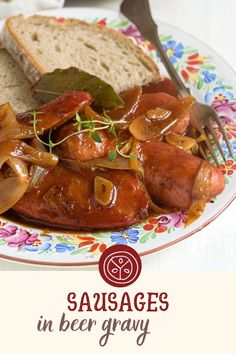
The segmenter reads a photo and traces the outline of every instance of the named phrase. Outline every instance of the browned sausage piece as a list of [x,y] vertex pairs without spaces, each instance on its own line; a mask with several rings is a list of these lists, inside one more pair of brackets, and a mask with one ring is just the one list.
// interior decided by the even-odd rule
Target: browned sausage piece
[[[101,157],[108,156],[110,151],[115,147],[116,142],[114,138],[109,134],[103,131],[98,132],[98,133],[102,142],[101,143],[94,141],[92,137],[88,137],[88,134],[86,133],[75,135],[71,137],[66,140],[53,151],[61,158],[71,159],[79,161],[84,161]],[[58,142],[76,132],[77,128],[72,124],[67,124],[57,130],[56,142]]]
[[[142,143],[141,148],[140,157],[143,162],[145,177],[145,185],[149,193],[153,200],[160,201],[166,205],[179,208],[185,210],[189,209],[192,203],[192,192],[195,180],[202,162],[199,158],[189,154],[180,149],[162,142],[154,140],[148,142]],[[211,197],[218,195],[224,190],[224,177],[220,170],[211,165],[211,176],[210,193]]]
[[[43,134],[51,129],[54,129],[59,126],[71,119],[75,114],[83,109],[86,104],[90,104],[92,102],[92,98],[90,94],[86,92],[74,91],[70,91],[65,93],[53,100],[37,108],[37,112],[39,112],[37,116],[37,130],[38,134]],[[32,109],[31,111],[23,113],[17,115],[17,119],[19,123],[28,125],[32,126]]]
[[[25,194],[21,200],[14,206],[14,210],[26,217],[37,220],[51,225],[64,226],[72,228],[81,228],[104,229],[124,228],[139,222],[148,216],[148,209],[149,199],[138,176],[135,173],[122,171],[105,171],[89,169],[83,169],[75,171],[66,168],[60,163],[52,172],[48,172],[44,178],[35,189],[30,192]],[[105,206],[96,200],[94,190],[94,182],[96,177],[100,177],[112,183],[113,187],[111,202]]]

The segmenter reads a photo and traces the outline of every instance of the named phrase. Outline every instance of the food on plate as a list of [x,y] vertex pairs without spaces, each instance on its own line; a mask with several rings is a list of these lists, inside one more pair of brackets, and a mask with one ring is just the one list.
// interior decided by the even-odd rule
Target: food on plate
[[[15,205],[14,209],[19,213],[31,219],[53,225],[65,226],[73,228],[109,229],[129,226],[139,222],[148,216],[149,198],[138,175],[133,172],[121,171],[105,171],[102,169],[76,167],[70,169],[60,164],[52,171],[47,173],[45,176],[31,192],[25,194],[21,200]],[[101,202],[101,193],[104,195],[108,188],[109,195],[107,203]],[[103,181],[100,184],[96,183],[99,177]]]
[[[196,100],[191,96],[179,98],[170,80],[160,78],[158,68],[132,42],[121,35],[102,27],[75,20],[66,20],[61,23],[55,19],[36,16],[26,19],[20,15],[9,19],[6,23],[2,36],[3,42],[11,54],[21,53],[24,63],[24,69],[30,80],[42,75],[32,86],[31,91],[38,103],[31,109],[23,113],[15,112],[11,104],[0,101],[0,214],[10,209],[29,221],[52,226],[82,229],[107,229],[124,228],[135,224],[156,213],[170,213],[181,210],[188,211],[187,224],[193,222],[203,213],[206,203],[224,190],[224,178],[220,170],[200,158],[198,152],[198,139],[188,135],[191,124],[191,110]],[[77,59],[73,58],[73,62],[67,61],[68,49],[73,56],[72,44],[63,52],[58,50],[61,36],[68,36],[72,42],[77,38],[77,49],[82,47]],[[52,47],[52,61],[48,60],[49,52],[42,50],[35,61],[35,54],[44,44],[50,32],[52,38],[46,42]],[[106,55],[102,57],[103,43],[104,39],[108,41]],[[96,58],[98,64],[91,66],[90,58]],[[116,60],[110,50],[118,49]],[[84,53],[90,53],[88,59],[82,61]],[[107,69],[101,71],[101,63],[106,63]],[[109,78],[105,75],[105,71],[109,71]],[[10,184],[15,186],[9,191]],[[22,45],[24,40],[28,48]],[[54,68],[54,71],[44,74]],[[102,46],[99,50],[97,44]]]
[[15,116],[11,107],[8,103],[0,106],[0,122],[1,126],[0,135],[0,143],[12,139],[24,139],[34,137],[36,133],[41,134],[48,132],[50,129],[55,128],[69,120],[77,113],[82,110],[84,106],[92,101],[92,99],[89,93],[74,91],[65,93],[53,101],[50,102],[39,107],[38,112],[40,112],[40,118],[36,119],[37,112],[33,111],[29,111]]
[[33,16],[25,18],[21,15],[7,18],[1,37],[1,40],[4,46],[18,63],[33,84],[42,75],[58,68],[63,68],[75,67],[95,75],[111,85],[118,93],[137,86],[141,86],[150,82],[160,79],[159,70],[152,60],[137,46],[127,37],[115,31],[102,26],[97,25],[74,19],[67,19],[60,21],[53,17]]
[[167,205],[177,207],[183,210],[189,210],[193,201],[194,197],[192,194],[193,188],[203,163],[206,163],[209,169],[209,179],[209,187],[205,190],[200,190],[200,192],[204,198],[204,193],[208,200],[222,192],[224,188],[224,177],[220,170],[197,157],[186,153],[184,150],[160,141],[153,140],[143,143],[141,146],[140,159],[141,157],[144,170],[144,183],[151,197],[156,201],[163,202]]

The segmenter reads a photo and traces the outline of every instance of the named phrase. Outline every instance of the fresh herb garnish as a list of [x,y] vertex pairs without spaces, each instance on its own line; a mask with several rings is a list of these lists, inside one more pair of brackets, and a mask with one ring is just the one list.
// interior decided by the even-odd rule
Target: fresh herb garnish
[[[94,141],[98,143],[102,143],[102,140],[98,132],[102,130],[106,130],[110,133],[115,137],[117,137],[116,130],[116,125],[123,125],[127,123],[122,120],[117,121],[113,121],[104,109],[103,115],[100,119],[92,120],[82,120],[80,115],[76,112],[74,126],[78,127],[76,131],[70,134],[61,140],[57,142],[53,142],[51,137],[52,135],[52,130],[49,131],[48,138],[48,142],[43,141],[39,136],[37,132],[37,123],[40,121],[37,116],[43,113],[34,111],[30,113],[33,117],[32,122],[35,136],[41,143],[49,148],[50,153],[52,153],[52,150],[57,146],[61,144],[70,138],[74,136],[82,134],[87,133],[88,138],[91,137]],[[108,157],[110,161],[114,160],[118,154],[123,157],[132,159],[136,157],[136,155],[132,153],[127,155],[123,153],[120,149],[126,142],[116,142],[115,149],[111,150]]]
[[108,157],[110,161],[113,161],[117,156],[116,149],[112,150],[111,150]]
[[110,161],[114,160],[117,156],[118,154],[123,157],[125,158],[134,159],[136,158],[136,155],[134,153],[126,154],[123,153],[120,148],[125,144],[126,144],[127,141],[123,141],[125,142],[117,142],[115,147],[114,149],[110,151],[109,155],[109,159]]

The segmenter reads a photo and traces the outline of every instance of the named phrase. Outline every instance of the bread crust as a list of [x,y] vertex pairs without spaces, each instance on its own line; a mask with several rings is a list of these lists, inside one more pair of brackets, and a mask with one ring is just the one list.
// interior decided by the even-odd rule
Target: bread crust
[[9,102],[17,113],[29,110],[36,107],[37,103],[33,97],[30,90],[30,83],[27,78],[17,64],[5,49],[0,49],[0,104],[5,104],[3,103]]
[[[38,80],[40,76],[47,72],[47,70],[37,62],[36,58],[32,55],[25,45],[15,32],[11,23],[16,19],[24,20],[25,18],[22,14],[8,18],[5,22],[5,24],[1,34],[1,41],[7,50],[22,69],[31,82],[34,82]],[[146,66],[152,73],[153,77],[153,81],[160,80],[160,73],[158,67],[148,55],[128,37],[116,31],[100,25],[88,23],[82,20],[74,19],[65,19],[62,23],[58,22],[57,17],[52,17],[35,15],[28,18],[28,19],[37,20],[45,24],[50,24],[50,26],[54,26],[66,29],[70,26],[75,26],[79,25],[85,27],[92,27],[94,31],[98,31],[102,34],[109,34],[109,37],[126,44],[135,54],[145,67]]]

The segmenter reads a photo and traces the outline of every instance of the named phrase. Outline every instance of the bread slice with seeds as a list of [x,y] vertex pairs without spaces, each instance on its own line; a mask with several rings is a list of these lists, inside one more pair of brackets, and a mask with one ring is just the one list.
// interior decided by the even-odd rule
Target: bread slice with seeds
[[117,92],[124,91],[135,86],[140,86],[160,79],[159,69],[151,58],[145,54],[141,48],[134,44],[132,40],[120,33],[107,27],[74,19],[66,19],[63,21],[59,21],[55,18],[35,15],[36,16],[26,17],[19,15],[7,19],[1,35],[1,40],[8,51],[21,67],[29,79],[33,83],[43,74],[52,71],[57,68],[77,67],[92,74],[96,75],[113,86]]

